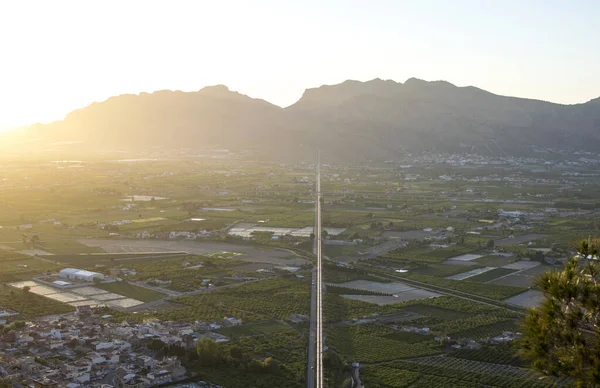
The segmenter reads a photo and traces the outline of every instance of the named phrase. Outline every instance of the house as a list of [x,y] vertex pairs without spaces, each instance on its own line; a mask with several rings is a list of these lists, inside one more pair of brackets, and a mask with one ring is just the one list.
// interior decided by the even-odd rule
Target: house
[[147,376],[150,381],[151,385],[158,385],[171,382],[172,381],[172,377],[170,372],[164,369],[159,371],[151,373],[148,373]]
[[43,379],[35,380],[33,380],[33,384],[34,388],[58,388],[59,386],[57,382],[48,378],[44,377]]
[[468,342],[466,346],[465,344],[465,348],[471,350],[478,350],[482,348],[482,345],[475,341],[472,341],[472,340]]
[[88,315],[92,314],[93,311],[92,310],[91,305],[84,305],[80,306],[76,306],[76,310],[78,314],[84,315]]
[[76,382],[81,383],[86,383],[90,381],[90,373],[88,372],[84,372],[86,373],[80,373],[76,375],[74,375],[71,379]]
[[91,362],[86,362],[82,360],[81,360],[74,363],[65,365],[65,374],[75,374],[79,373],[90,372],[92,366]]
[[146,384],[145,384],[144,380],[141,379],[134,374],[132,373],[126,375],[121,379],[119,379],[119,386],[123,388],[144,388]]
[[95,344],[95,349],[96,351],[108,349],[122,350],[126,350],[131,348],[131,344],[128,342],[116,339],[115,340],[108,342],[99,342]]
[[105,363],[107,362],[106,358],[102,355],[98,353],[94,352],[90,352],[87,356],[87,358],[91,363],[93,365]]
[[34,358],[35,357],[28,356],[18,360],[19,366],[22,372],[23,371],[24,371],[28,373],[32,373],[41,369],[41,365],[36,362]]
[[231,317],[224,317],[225,321],[231,326],[237,326],[242,324],[242,320],[237,318]]
[[156,361],[153,357],[143,355],[138,357],[137,358],[135,362],[137,366],[138,365],[143,368],[147,368],[152,369],[156,366]]
[[120,362],[120,356],[119,352],[114,352],[114,351],[106,355],[106,359],[108,363],[114,366]]
[[159,364],[160,368],[168,371],[171,375],[172,379],[177,379],[183,377],[186,373],[186,368],[181,365],[181,361],[176,357],[165,357]]
[[95,344],[95,350],[97,350],[112,349],[114,345],[113,342],[100,342]]

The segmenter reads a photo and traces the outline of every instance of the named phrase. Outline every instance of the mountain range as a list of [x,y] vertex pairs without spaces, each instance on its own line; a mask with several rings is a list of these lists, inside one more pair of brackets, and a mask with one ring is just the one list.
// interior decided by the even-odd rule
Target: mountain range
[[222,85],[207,87],[196,92],[164,91],[134,95],[120,95],[69,113],[63,120],[48,124],[37,124],[5,137],[4,142],[37,139],[28,143],[31,147],[77,141],[79,149],[136,149],[223,148],[233,150],[253,150],[268,158],[277,159],[312,155],[317,148],[337,159],[357,161],[367,159],[391,159],[408,151],[476,152],[495,156],[504,154],[525,155],[534,147],[595,150],[600,144],[600,98],[582,104],[564,105],[542,101],[497,95],[475,87],[459,87],[444,81],[429,82],[412,78],[403,83],[378,79],[366,82],[350,81],[306,90],[298,102],[285,108],[232,91]]

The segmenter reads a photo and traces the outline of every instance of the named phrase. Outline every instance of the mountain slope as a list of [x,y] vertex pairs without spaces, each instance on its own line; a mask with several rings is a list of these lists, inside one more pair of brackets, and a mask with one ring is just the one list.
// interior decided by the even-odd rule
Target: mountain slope
[[446,82],[428,82],[410,78],[405,84],[388,81],[375,80],[364,83],[346,82],[342,84],[307,90],[299,102],[288,109],[298,116],[310,115],[313,120],[323,123],[330,129],[343,128],[343,135],[347,138],[366,136],[372,142],[376,142],[379,148],[445,149],[489,143],[493,140],[509,151],[514,151],[518,147],[535,145],[552,147],[563,146],[587,146],[589,141],[598,145],[600,130],[600,105],[592,101],[586,104],[567,106],[540,101],[500,96],[472,87],[460,88]]
[[420,150],[465,151],[495,142],[507,153],[527,153],[531,146],[595,149],[600,143],[600,98],[587,103],[568,106],[541,101],[501,96],[473,87],[457,87],[445,81],[428,82],[412,78],[403,83],[376,79],[368,82],[348,81],[337,85],[308,89],[297,103],[285,109],[229,90],[224,86],[208,87],[192,93],[166,91],[114,97],[68,114],[63,121],[30,127],[25,136],[42,138],[46,141],[79,140],[88,148],[106,147],[147,149],[157,147],[175,148],[216,147],[236,150],[255,149],[272,158],[289,157],[306,157],[319,148],[339,159],[390,158],[401,152]]
[[231,142],[242,145],[251,141],[254,136],[280,120],[282,109],[264,101],[251,98],[228,90],[224,85],[205,88],[197,92],[161,91],[136,95],[121,95],[69,113],[63,121],[35,127],[36,135],[54,140],[82,141],[89,145],[109,147],[143,148],[161,146],[165,147],[210,146]]

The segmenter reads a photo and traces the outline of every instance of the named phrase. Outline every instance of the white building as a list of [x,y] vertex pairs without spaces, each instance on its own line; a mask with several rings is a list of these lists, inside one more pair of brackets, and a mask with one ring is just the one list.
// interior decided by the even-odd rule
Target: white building
[[528,214],[526,212],[516,211],[504,211],[503,209],[499,209],[498,214],[499,216],[506,217],[518,218],[524,216]]
[[91,282],[96,278],[102,280],[104,279],[104,275],[100,273],[83,270],[72,268],[65,268],[59,272],[60,277],[69,279],[73,279],[86,281]]

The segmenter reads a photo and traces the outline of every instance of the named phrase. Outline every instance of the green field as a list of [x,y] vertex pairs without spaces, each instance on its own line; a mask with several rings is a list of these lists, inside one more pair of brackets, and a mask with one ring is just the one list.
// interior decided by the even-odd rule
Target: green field
[[63,266],[69,266],[79,268],[89,268],[93,269],[97,265],[111,266],[118,265],[130,266],[136,263],[143,263],[164,260],[175,257],[180,257],[185,254],[179,253],[116,253],[86,253],[82,254],[57,254],[52,256],[48,256],[46,260],[51,260],[56,262]]
[[150,302],[164,298],[166,295],[157,291],[137,286],[123,281],[123,282],[102,283],[95,286],[98,288],[144,302]]
[[[197,373],[200,378],[210,380],[212,383],[231,388],[244,388],[248,387],[267,388],[271,387],[292,388],[299,388],[307,386],[304,380],[306,374],[307,339],[293,330],[287,329],[260,335],[246,336],[230,341],[219,344],[221,355],[230,355],[233,348],[238,356],[232,365],[220,365],[216,367],[202,367],[196,362],[191,364],[190,368]],[[239,364],[248,364],[254,360],[263,361],[268,358],[273,358],[277,367],[258,373]]]
[[510,258],[494,255],[488,255],[474,260],[474,262],[483,266],[489,266],[498,267],[506,265],[516,260],[515,256]]
[[231,268],[240,265],[247,264],[247,262],[236,260],[234,254],[225,254],[221,252],[210,257],[189,255],[184,257],[170,258],[166,256],[162,259],[146,259],[117,261],[116,263],[137,271],[137,274],[128,276],[128,279],[139,281],[151,281],[155,280],[170,281],[172,282],[164,287],[181,292],[190,291],[194,291],[207,286],[202,282],[207,279],[213,284],[218,285],[228,284],[236,281],[230,280],[221,280],[218,278],[231,276],[242,271],[236,271]]
[[204,308],[208,306],[216,306],[228,308],[235,312],[230,314],[237,317],[241,311],[254,315],[255,322],[259,316],[263,320],[268,319],[287,320],[291,314],[309,315],[310,303],[310,281],[306,279],[298,279],[294,276],[276,278],[247,283],[239,286],[214,291],[193,296],[178,297],[173,301],[198,308]]
[[35,276],[45,272],[55,272],[61,269],[61,267],[51,261],[26,255],[21,254],[17,252],[6,250],[0,250],[0,283],[7,283],[22,280],[28,280]]
[[501,268],[497,268],[492,270],[491,270],[478,275],[473,276],[468,278],[469,281],[479,282],[484,283],[493,280],[502,276],[508,275],[517,271],[517,270],[513,269]]
[[441,352],[434,342],[423,336],[423,341],[417,342],[409,342],[389,338],[390,331],[378,326],[364,325],[358,326],[339,326],[328,328],[326,331],[328,346],[332,347],[336,352],[340,353],[353,360],[366,363],[373,363],[405,358],[439,354]]
[[406,307],[404,310],[430,317],[436,318],[442,320],[452,320],[463,319],[472,316],[472,314],[468,312],[462,311],[458,309],[444,308],[430,305],[420,304],[415,304]]
[[39,316],[60,314],[74,311],[75,308],[66,304],[9,286],[0,285],[0,308],[11,309],[21,314],[15,319],[31,319]]

